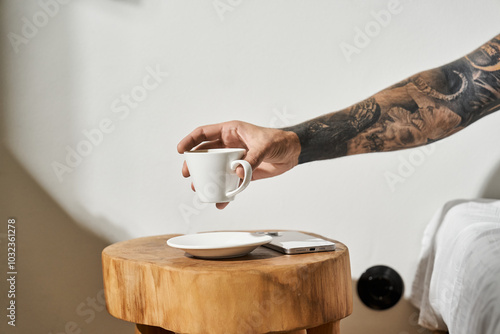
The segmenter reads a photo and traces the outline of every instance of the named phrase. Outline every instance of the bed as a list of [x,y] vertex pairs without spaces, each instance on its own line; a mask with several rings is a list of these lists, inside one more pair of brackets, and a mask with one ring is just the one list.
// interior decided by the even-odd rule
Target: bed
[[419,262],[412,288],[411,301],[420,310],[419,325],[434,331],[447,331],[451,334],[500,334],[500,200],[480,200],[458,200],[447,203],[435,214],[425,230]]

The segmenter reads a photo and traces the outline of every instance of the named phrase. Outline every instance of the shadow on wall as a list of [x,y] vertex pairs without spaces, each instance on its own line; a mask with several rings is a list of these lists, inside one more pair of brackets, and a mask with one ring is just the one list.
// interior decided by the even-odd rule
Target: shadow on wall
[[[33,23],[33,17],[47,17],[39,0],[27,0],[22,2],[0,2],[0,30],[7,37],[11,32],[15,37],[6,38],[0,53],[0,68],[2,72],[0,79],[0,139],[15,159],[24,165],[28,174],[34,175],[34,168],[53,170],[48,161],[42,166],[39,159],[25,159],[47,148],[46,156],[50,152],[49,143],[74,143],[83,130],[75,122],[81,115],[78,106],[73,97],[78,88],[79,77],[73,73],[76,63],[75,39],[71,30],[73,15],[70,6],[59,6],[52,8],[56,12],[46,24],[37,28]],[[65,209],[74,217],[74,221],[81,226],[87,225],[89,229],[101,227],[95,231],[104,231],[109,240],[125,240],[130,238],[127,232],[117,223],[100,216],[94,216],[82,204],[75,201]],[[83,179],[78,182],[46,188],[62,194],[70,194],[69,198],[76,198],[81,184],[88,180]],[[25,38],[26,32],[22,22],[29,22],[34,28],[33,37]],[[114,0],[130,5],[139,6],[143,0]],[[36,104],[25,104],[25,100],[38,101]],[[52,32],[59,26],[57,36]],[[56,174],[51,174],[56,185]],[[59,152],[65,152],[62,144]],[[83,223],[92,220],[92,225]],[[43,184],[38,176],[38,183]],[[67,201],[61,202],[66,205]]]
[[[133,333],[133,326],[123,321],[115,319],[107,313],[104,303],[101,263],[101,251],[109,244],[78,226],[40,187],[4,147],[0,145],[0,184],[2,190],[0,194],[0,207],[2,214],[2,219],[15,218],[16,234],[16,327],[8,326],[6,321],[1,321],[0,333],[33,333],[54,334],[79,332],[77,328],[81,328],[81,333]],[[0,247],[5,250],[7,227],[4,221],[0,228]],[[2,253],[0,266],[7,269],[7,258]],[[7,291],[6,280],[2,280],[1,292]]]
[[480,193],[482,198],[500,199],[500,163],[499,161],[496,167],[485,182],[485,183],[481,192]]

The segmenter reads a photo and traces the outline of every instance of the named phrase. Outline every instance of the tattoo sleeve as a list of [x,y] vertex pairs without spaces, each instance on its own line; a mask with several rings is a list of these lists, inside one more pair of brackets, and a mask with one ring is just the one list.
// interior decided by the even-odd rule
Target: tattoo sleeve
[[415,147],[436,141],[451,135],[479,119],[500,108],[500,34],[490,41],[468,55],[444,66],[419,73],[378,93],[371,97],[346,109],[324,115],[297,125],[282,129],[297,133],[301,144],[300,163],[362,153],[388,151]]

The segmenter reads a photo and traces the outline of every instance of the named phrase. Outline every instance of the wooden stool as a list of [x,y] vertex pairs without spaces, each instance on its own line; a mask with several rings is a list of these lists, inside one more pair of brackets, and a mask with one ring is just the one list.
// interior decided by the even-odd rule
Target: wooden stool
[[349,254],[346,246],[336,240],[337,251],[294,255],[285,255],[261,246],[244,257],[220,260],[195,259],[183,251],[166,246],[166,241],[175,235],[165,235],[123,241],[109,246],[102,253],[104,284],[107,307],[110,314],[117,318],[136,323],[136,333],[147,334],[174,333],[243,334],[249,333],[288,332],[299,333],[298,330],[307,329],[307,334],[339,334],[339,320],[352,313],[352,293]]

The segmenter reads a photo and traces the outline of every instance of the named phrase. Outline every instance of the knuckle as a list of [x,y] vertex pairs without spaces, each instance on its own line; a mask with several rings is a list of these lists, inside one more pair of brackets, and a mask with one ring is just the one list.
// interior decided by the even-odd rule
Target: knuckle
[[193,136],[195,139],[199,138],[203,140],[206,138],[204,128],[203,126],[199,126],[192,132]]

